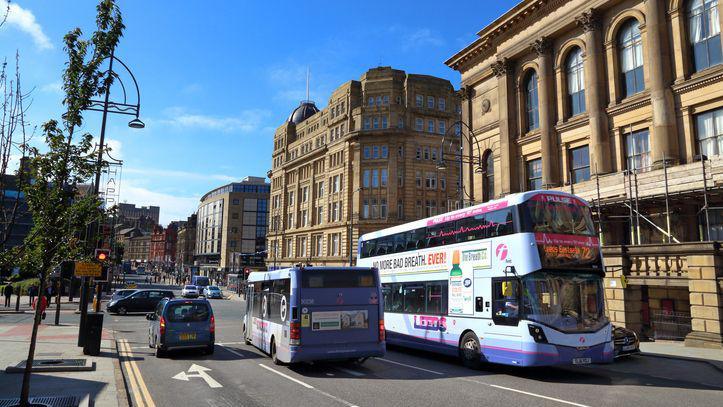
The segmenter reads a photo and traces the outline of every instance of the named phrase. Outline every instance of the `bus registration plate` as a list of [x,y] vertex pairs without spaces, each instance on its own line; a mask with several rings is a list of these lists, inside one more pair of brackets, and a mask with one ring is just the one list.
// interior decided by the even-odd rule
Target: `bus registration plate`
[[591,358],[573,358],[572,361],[574,365],[580,365],[587,364],[591,364]]
[[182,333],[179,335],[179,339],[183,341],[189,341],[196,340],[196,333]]

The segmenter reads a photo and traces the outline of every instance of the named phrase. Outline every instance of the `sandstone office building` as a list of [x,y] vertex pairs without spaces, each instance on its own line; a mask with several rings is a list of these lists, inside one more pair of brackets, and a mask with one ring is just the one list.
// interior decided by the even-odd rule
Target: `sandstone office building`
[[319,110],[313,102],[304,101],[275,132],[272,165],[269,175],[272,181],[268,239],[269,251],[266,262],[270,269],[290,266],[299,263],[312,263],[316,265],[355,265],[358,238],[364,233],[448,211],[457,207],[459,194],[457,183],[459,169],[451,164],[449,170],[438,170],[437,165],[442,156],[442,142],[446,139],[445,153],[460,152],[454,126],[459,116],[458,96],[450,82],[436,77],[406,73],[389,67],[379,67],[367,71],[360,79],[346,82],[331,93],[326,109]]
[[476,150],[465,144],[465,154],[480,161],[485,172],[475,173],[471,165],[464,171],[464,184],[471,184],[473,199],[483,201],[515,192],[543,188],[576,193],[592,203],[602,230],[607,273],[605,281],[609,315],[614,322],[658,338],[684,339],[687,345],[721,347],[723,264],[719,242],[723,237],[722,187],[723,171],[723,71],[720,32],[722,11],[718,0],[570,0],[525,0],[477,33],[477,39],[445,63],[461,73],[464,96],[462,114],[482,148]]

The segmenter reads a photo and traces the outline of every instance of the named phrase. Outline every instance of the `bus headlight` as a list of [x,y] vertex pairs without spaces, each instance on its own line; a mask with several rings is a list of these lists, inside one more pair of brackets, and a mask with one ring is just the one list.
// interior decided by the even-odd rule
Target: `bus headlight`
[[540,326],[529,324],[528,327],[529,332],[533,339],[538,343],[547,343],[547,339],[543,330]]

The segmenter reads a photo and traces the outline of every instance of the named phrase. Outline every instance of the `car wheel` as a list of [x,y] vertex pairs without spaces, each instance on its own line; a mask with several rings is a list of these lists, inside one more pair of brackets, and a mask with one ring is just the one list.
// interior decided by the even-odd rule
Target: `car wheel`
[[215,346],[214,344],[211,344],[207,346],[206,350],[206,354],[210,355],[214,354]]
[[158,358],[165,358],[167,355],[167,350],[158,345],[156,345],[155,352],[155,356]]
[[127,308],[124,306],[120,306],[117,311],[118,314],[121,315],[126,315],[127,313]]
[[273,339],[270,346],[270,350],[272,361],[275,365],[282,365],[283,363],[278,359],[276,347],[275,342]]
[[460,356],[464,365],[467,367],[474,369],[478,369],[481,365],[481,354],[479,341],[476,335],[472,332],[468,332],[463,337],[460,343]]

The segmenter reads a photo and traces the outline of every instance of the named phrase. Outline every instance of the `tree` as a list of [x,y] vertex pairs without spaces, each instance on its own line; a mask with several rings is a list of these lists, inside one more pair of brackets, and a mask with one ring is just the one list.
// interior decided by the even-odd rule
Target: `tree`
[[[97,5],[96,30],[89,39],[82,39],[83,32],[78,27],[64,36],[64,48],[68,55],[68,61],[63,75],[64,105],[65,110],[60,121],[52,119],[42,125],[42,135],[46,144],[43,151],[29,147],[28,176],[32,181],[25,184],[24,189],[29,209],[33,216],[34,226],[18,252],[22,267],[29,270],[36,270],[40,280],[40,290],[44,290],[49,275],[62,261],[88,257],[88,247],[95,248],[94,242],[88,242],[86,247],[77,243],[77,237],[92,225],[97,225],[105,213],[97,196],[79,193],[78,185],[90,180],[97,169],[95,162],[98,156],[93,151],[93,136],[87,132],[74,140],[75,132],[83,125],[83,113],[90,105],[91,98],[101,95],[112,83],[112,76],[106,76],[102,65],[116,47],[124,29],[121,13],[114,0],[103,0]],[[36,343],[38,327],[41,319],[40,307],[36,307],[35,316],[21,394],[21,406],[28,406],[30,378]]]

